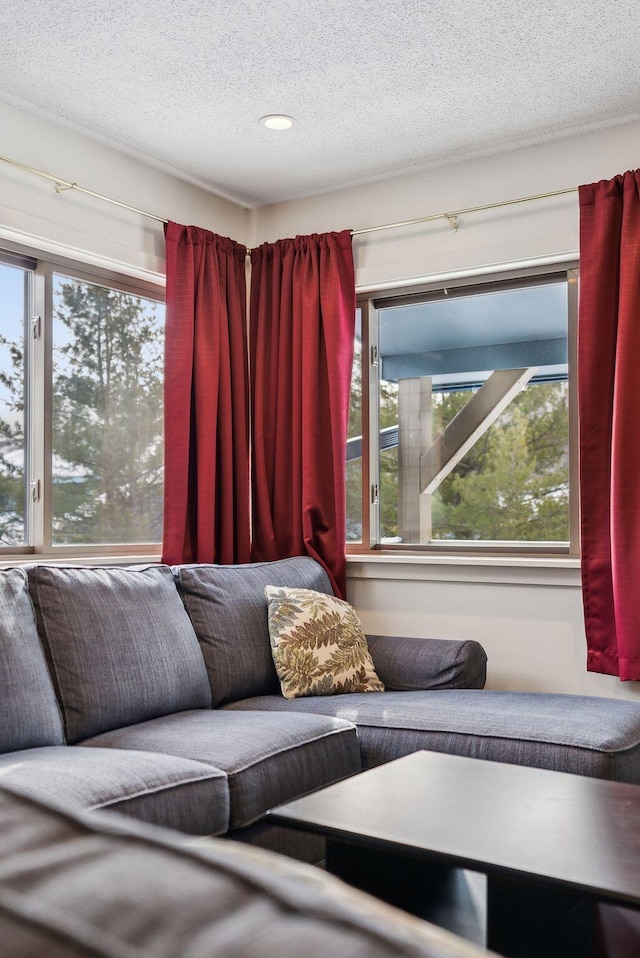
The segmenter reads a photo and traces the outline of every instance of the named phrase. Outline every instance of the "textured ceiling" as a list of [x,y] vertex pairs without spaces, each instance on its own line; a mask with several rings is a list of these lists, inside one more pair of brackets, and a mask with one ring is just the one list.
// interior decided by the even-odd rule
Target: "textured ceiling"
[[[15,0],[3,0],[0,9],[0,99],[73,128],[249,206],[275,202],[640,119],[640,11],[638,0],[275,0]],[[297,119],[293,130],[277,134],[257,124],[260,116],[277,111]],[[0,151],[19,160],[16,152],[0,133]]]

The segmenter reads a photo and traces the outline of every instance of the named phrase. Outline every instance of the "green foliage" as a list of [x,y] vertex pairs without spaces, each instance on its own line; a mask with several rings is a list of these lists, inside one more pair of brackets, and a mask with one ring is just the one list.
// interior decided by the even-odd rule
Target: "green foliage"
[[[54,544],[80,544],[156,542],[161,540],[163,475],[162,398],[162,362],[163,340],[154,302],[104,287],[69,280],[58,282],[54,295],[54,347],[52,429],[53,479],[52,502]],[[24,367],[22,346],[3,339],[0,343],[8,350],[9,361],[0,373],[4,396],[4,415],[0,417],[0,540],[5,545],[18,543],[23,521],[24,478],[22,465],[16,465],[16,451],[23,447]]]
[[[398,520],[398,451],[397,446],[380,451],[379,474],[380,512],[380,527],[382,536],[397,536]],[[398,424],[398,387],[396,383],[381,380],[380,385],[380,410],[379,414],[381,430]]]
[[55,543],[160,542],[162,509],[162,340],[159,334],[155,304],[106,287],[68,281],[59,285],[54,318],[60,332],[54,339],[53,420],[54,483],[53,488],[53,527]]
[[[568,539],[568,416],[566,383],[541,383],[530,385],[518,395],[493,426],[489,428],[444,481],[432,500],[433,537],[441,539],[527,541],[564,541]],[[467,392],[444,395],[436,406],[436,431],[441,431],[470,396]]]
[[[568,537],[568,395],[566,382],[531,384],[519,394],[497,420],[466,454],[432,497],[432,535],[434,539],[526,541],[566,541]],[[380,452],[381,534],[385,537],[398,536],[398,460],[397,447]],[[434,437],[441,433],[471,397],[470,390],[433,395],[432,424]],[[380,396],[380,429],[398,423],[398,390],[395,384],[382,381]],[[348,479],[348,498],[355,515],[359,514],[360,477]]]
[[9,341],[5,336],[0,336],[0,346],[6,355],[4,368],[0,368],[0,384],[2,388],[4,417],[0,416],[0,546],[24,545],[25,490],[24,485],[24,458],[23,454],[24,440],[23,418],[24,413],[23,364],[23,345]]
[[[397,528],[397,447],[381,451],[380,466],[381,523],[383,529]],[[361,541],[362,483],[362,459],[358,458],[347,463],[346,481],[347,519],[347,541]],[[362,408],[361,393],[362,383],[360,345],[356,344],[352,376],[349,415],[348,438],[362,436]],[[384,381],[380,383],[380,429],[396,425],[398,421],[397,402],[397,384]],[[385,535],[396,534],[384,531]]]
[[[362,457],[347,462],[346,469],[346,541],[357,542],[361,541],[362,531],[361,515],[362,489]],[[361,345],[357,340],[355,344],[352,372],[348,425],[347,436],[353,438],[362,436],[362,399],[361,395],[362,383],[362,368]]]

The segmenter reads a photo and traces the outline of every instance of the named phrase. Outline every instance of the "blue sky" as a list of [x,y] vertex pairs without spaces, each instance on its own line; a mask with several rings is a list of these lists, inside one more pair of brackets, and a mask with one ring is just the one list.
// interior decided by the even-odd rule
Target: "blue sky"
[[11,338],[15,338],[21,326],[23,312],[24,271],[20,269],[0,263],[0,333]]

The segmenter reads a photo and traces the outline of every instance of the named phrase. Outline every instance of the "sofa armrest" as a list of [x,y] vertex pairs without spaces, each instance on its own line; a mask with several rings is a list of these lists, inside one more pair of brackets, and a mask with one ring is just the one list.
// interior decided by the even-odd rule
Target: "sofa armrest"
[[447,688],[482,688],[485,682],[487,657],[484,648],[477,641],[469,640],[464,641],[373,635],[366,636],[377,674],[389,691],[405,691]]

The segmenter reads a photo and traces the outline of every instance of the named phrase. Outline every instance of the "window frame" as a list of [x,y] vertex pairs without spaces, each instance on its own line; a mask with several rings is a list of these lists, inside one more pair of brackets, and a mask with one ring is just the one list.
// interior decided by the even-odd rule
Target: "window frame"
[[[30,557],[41,559],[68,561],[74,558],[136,557],[158,559],[161,552],[161,543],[58,545],[53,544],[52,507],[53,449],[53,276],[57,274],[82,282],[104,286],[165,305],[165,290],[162,284],[66,257],[45,252],[0,239],[0,261],[32,270],[27,297],[25,320],[25,373],[27,384],[25,395],[25,493],[27,498],[26,525],[27,546],[0,546],[0,563],[4,564],[14,556],[20,560]],[[38,319],[36,333],[33,321]]]
[[[376,288],[374,292],[361,291],[356,298],[356,308],[362,311],[362,417],[363,427],[362,448],[362,537],[360,543],[346,542],[347,555],[355,558],[359,556],[382,557],[423,556],[432,561],[438,557],[515,558],[578,558],[580,554],[579,530],[578,467],[579,443],[578,437],[576,369],[577,363],[577,331],[579,263],[576,259],[564,262],[507,270],[498,273],[472,275],[428,282],[404,287]],[[469,294],[551,282],[559,277],[567,281],[568,326],[569,480],[569,540],[567,544],[536,542],[482,542],[441,540],[428,543],[381,543],[378,492],[380,479],[378,449],[372,438],[379,434],[379,394],[380,368],[378,358],[379,310],[392,305],[409,305],[442,296],[445,289],[450,293],[468,290]]]

